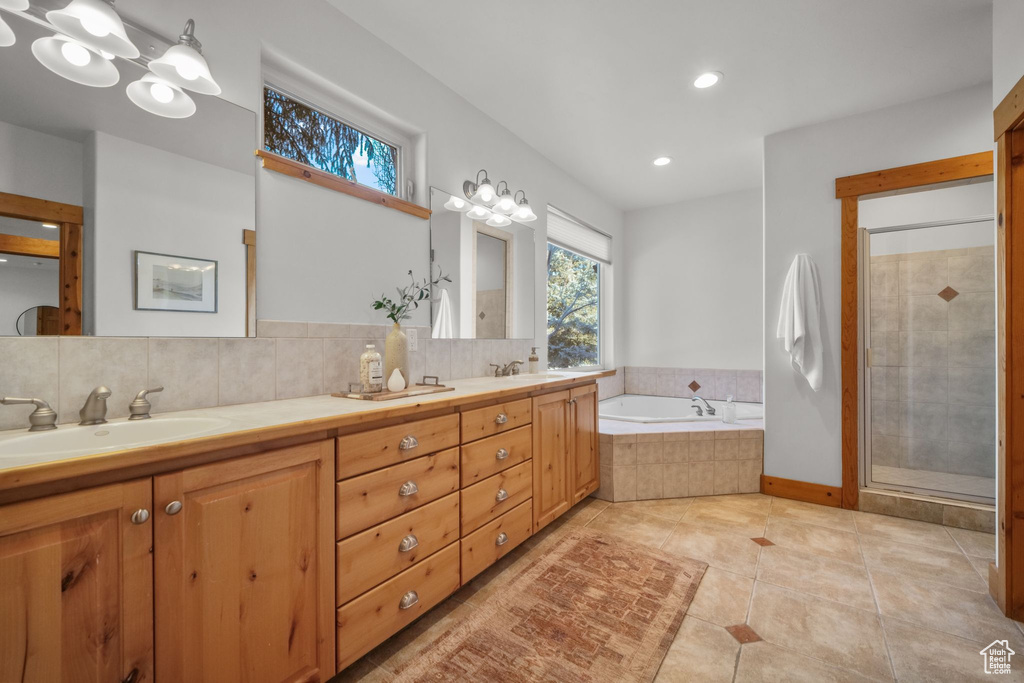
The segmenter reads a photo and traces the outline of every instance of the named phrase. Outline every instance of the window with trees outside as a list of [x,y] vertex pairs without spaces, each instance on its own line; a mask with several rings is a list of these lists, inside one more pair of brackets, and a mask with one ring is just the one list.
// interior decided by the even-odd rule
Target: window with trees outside
[[269,86],[264,86],[264,147],[268,151],[397,197],[398,193],[399,148],[374,137]]
[[548,272],[547,301],[548,367],[562,369],[601,365],[600,344],[600,285],[601,263],[550,242],[547,255]]

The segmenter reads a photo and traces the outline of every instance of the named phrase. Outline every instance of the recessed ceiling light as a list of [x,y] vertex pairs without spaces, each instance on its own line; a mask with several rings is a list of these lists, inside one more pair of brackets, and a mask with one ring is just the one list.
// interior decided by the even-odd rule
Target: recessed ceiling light
[[654,159],[653,164],[656,166],[664,166],[670,164],[673,158],[666,156],[662,156]]
[[694,86],[700,89],[708,88],[717,84],[723,78],[723,74],[720,72],[705,72],[696,78],[694,82]]
[[6,263],[7,261],[8,260],[4,258],[0,258],[0,263]]
[[59,225],[54,223],[43,223],[41,224],[43,228],[51,229],[55,229],[59,228]]

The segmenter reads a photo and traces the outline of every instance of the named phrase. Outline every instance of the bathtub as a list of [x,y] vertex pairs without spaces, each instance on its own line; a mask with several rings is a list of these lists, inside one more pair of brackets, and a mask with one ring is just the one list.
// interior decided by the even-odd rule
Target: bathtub
[[[599,415],[601,419],[647,423],[672,422],[721,422],[724,414],[725,401],[707,401],[716,411],[716,415],[710,417],[705,410],[704,416],[698,416],[694,406],[703,405],[688,398],[677,398],[640,395],[622,395],[599,402]],[[763,419],[763,404],[735,402],[737,420]]]

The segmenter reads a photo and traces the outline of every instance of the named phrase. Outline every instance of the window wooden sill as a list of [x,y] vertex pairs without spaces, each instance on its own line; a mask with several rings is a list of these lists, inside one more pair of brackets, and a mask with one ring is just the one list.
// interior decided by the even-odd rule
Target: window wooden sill
[[317,169],[259,148],[254,154],[260,158],[263,168],[315,184],[319,186],[355,197],[426,220],[432,215],[430,210],[413,203]]

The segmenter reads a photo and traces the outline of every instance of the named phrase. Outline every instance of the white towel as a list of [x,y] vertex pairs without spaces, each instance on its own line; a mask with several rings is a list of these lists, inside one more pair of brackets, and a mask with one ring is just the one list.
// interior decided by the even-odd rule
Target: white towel
[[442,289],[436,317],[432,330],[432,338],[437,339],[449,339],[453,337],[453,323],[452,308],[449,295],[446,289]]
[[820,325],[820,281],[816,266],[807,254],[800,254],[795,257],[785,281],[777,332],[777,337],[784,340],[785,349],[790,355],[793,363],[815,392],[821,389],[823,378],[823,353]]

